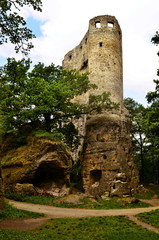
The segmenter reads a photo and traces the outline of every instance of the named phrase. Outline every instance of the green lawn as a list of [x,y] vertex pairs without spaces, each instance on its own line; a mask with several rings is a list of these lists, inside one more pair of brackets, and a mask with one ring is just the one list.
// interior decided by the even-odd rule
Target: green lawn
[[152,225],[153,226],[159,228],[159,210],[155,210],[150,212],[144,213],[143,213],[136,215],[137,218],[142,221]]
[[154,233],[138,226],[123,216],[113,217],[94,217],[90,218],[66,219],[55,219],[51,220],[46,224],[35,230],[29,231],[22,231],[4,230],[0,230],[0,239],[3,240],[63,240],[159,240],[159,234]]
[[153,199],[151,198],[155,195],[156,195],[158,199],[159,197],[159,185],[151,184],[147,185],[145,185],[145,191],[141,192],[143,193],[137,194],[135,196],[136,198],[141,199]]

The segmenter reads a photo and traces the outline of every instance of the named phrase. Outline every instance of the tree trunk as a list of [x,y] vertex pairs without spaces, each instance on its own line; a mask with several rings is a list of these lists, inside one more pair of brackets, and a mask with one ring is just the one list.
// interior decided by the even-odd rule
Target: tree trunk
[[44,114],[45,121],[44,126],[45,130],[49,132],[51,132],[51,114],[49,113],[45,113],[47,114]]

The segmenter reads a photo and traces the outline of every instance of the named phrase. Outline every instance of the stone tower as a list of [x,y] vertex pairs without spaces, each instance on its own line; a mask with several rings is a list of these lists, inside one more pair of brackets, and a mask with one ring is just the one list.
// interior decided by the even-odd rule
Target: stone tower
[[105,91],[111,93],[111,100],[117,103],[119,103],[120,107],[118,111],[106,112],[99,115],[87,116],[79,121],[77,127],[85,135],[81,154],[82,166],[83,186],[86,193],[97,197],[102,195],[113,196],[122,196],[131,195],[132,191],[136,191],[139,181],[138,173],[133,160],[130,135],[128,114],[123,105],[123,83],[122,60],[122,33],[118,22],[114,16],[105,15],[103,16],[97,16],[90,20],[88,30],[79,45],[65,55],[63,65],[65,69],[76,69],[82,72],[89,72],[89,77],[90,83],[95,83],[98,87],[98,89],[91,91],[84,95],[77,98],[77,101],[84,103],[88,102],[89,93],[97,94],[101,94]]
[[95,93],[100,94],[105,91],[111,92],[112,100],[121,104],[123,100],[123,85],[122,62],[122,33],[118,22],[114,17],[106,15],[107,16],[99,16],[94,18],[90,20],[89,25],[89,29],[80,44],[72,50],[68,52],[65,56],[63,63],[65,69],[77,69],[83,72],[89,72],[89,78],[91,83],[94,83],[99,86]]

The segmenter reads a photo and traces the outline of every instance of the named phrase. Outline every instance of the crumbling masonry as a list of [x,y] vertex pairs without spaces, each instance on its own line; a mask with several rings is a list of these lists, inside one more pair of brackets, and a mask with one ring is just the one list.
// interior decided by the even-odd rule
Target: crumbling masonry
[[131,142],[129,128],[129,120],[127,111],[123,105],[123,83],[122,60],[122,33],[119,24],[115,17],[107,15],[102,16],[97,16],[90,20],[88,30],[79,45],[65,55],[63,65],[65,69],[76,69],[82,72],[89,72],[89,79],[91,83],[95,83],[98,87],[98,89],[91,91],[84,95],[77,98],[77,101],[84,103],[88,103],[88,98],[90,93],[96,94],[100,94],[106,91],[111,93],[111,100],[120,104],[120,109],[98,115],[88,116],[82,119],[78,122],[78,127],[83,134],[85,135],[81,154],[82,168],[83,186],[87,194],[97,197],[102,195],[109,196],[130,196],[133,191],[136,191],[139,181],[138,173],[135,165],[133,159]]

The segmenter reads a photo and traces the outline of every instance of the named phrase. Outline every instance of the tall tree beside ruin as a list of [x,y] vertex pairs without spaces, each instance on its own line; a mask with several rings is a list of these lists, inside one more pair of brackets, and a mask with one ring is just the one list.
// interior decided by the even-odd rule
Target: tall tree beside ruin
[[[154,180],[153,178],[154,183],[159,183],[159,80],[154,80],[155,86],[155,90],[148,93],[146,96],[149,106],[148,106],[146,114],[146,134],[150,143],[149,148],[149,162],[150,160],[153,167],[153,172]],[[153,44],[158,45],[159,43],[159,32],[156,32],[156,33],[152,39],[153,40],[151,40]],[[159,68],[157,71],[157,76],[159,76]],[[157,54],[159,57],[159,52]]]
[[[125,99],[125,107],[129,110],[131,121],[131,133],[133,141],[134,151],[135,155],[140,171],[140,175],[142,182],[147,182],[159,183],[159,80],[154,80],[155,85],[155,90],[147,93],[146,97],[149,105],[146,109],[140,104],[136,102],[130,98]],[[155,35],[152,39],[152,43],[158,45],[159,43],[159,35],[157,31]],[[159,68],[157,71],[157,76],[159,76]],[[158,54],[159,56],[159,51]]]
[[143,105],[138,103],[134,99],[130,98],[126,98],[125,100],[124,98],[124,104],[127,109],[128,110],[130,115],[131,125],[130,131],[132,138],[133,149],[136,161],[140,171],[140,181],[143,182],[144,182],[145,174],[145,148],[147,137],[146,139],[145,132],[145,109]]
[[[13,0],[15,1],[9,0],[1,0],[0,3],[0,45],[10,42],[15,45],[15,51],[17,52],[21,51],[23,54],[27,55],[30,50],[33,46],[33,44],[29,41],[36,36],[32,35],[32,31],[26,27],[26,22],[22,16],[20,14],[21,9],[26,6],[33,7],[34,10],[41,11],[42,4],[42,0]],[[3,187],[1,171],[1,166],[0,168],[0,209],[3,208],[4,204],[3,199]]]
[[67,71],[62,69],[62,67],[52,64],[45,67],[43,63],[39,63],[33,67],[33,68],[29,73],[30,67],[30,60],[26,60],[24,59],[17,61],[13,58],[8,58],[8,62],[1,70],[1,74],[0,78],[1,84],[0,88],[1,94],[0,98],[1,102],[1,110],[6,122],[7,132],[15,131],[19,131],[24,124],[33,123],[37,122],[41,123],[41,129],[50,132],[58,130],[59,132],[61,128],[60,122],[69,123],[73,117],[77,117],[83,114],[94,112],[100,112],[104,109],[111,109],[118,106],[118,105],[110,101],[109,94],[105,93],[95,96],[90,95],[90,105],[80,104],[74,101],[72,101],[74,97],[82,94],[86,92],[91,88],[95,88],[95,85],[89,83],[88,74],[79,74],[79,72],[74,70]]

